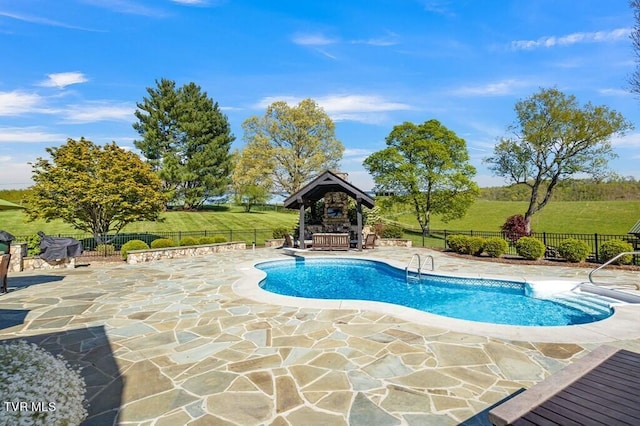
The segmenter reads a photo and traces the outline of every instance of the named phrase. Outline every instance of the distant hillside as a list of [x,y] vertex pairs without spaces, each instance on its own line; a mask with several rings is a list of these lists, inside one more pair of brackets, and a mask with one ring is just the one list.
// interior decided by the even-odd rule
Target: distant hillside
[[[621,201],[640,200],[640,181],[630,178],[627,178],[616,181],[598,182],[591,180],[571,180],[563,183],[556,187],[552,197],[552,201]],[[502,187],[481,188],[480,199],[491,201],[528,201],[530,194],[530,188],[521,184]]]

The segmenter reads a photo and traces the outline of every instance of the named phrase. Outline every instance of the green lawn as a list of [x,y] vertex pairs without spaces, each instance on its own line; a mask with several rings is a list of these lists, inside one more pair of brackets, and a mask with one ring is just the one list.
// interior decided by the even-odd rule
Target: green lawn
[[[640,218],[640,201],[577,201],[575,202],[551,202],[540,212],[534,215],[532,221],[532,228],[534,232],[570,233],[626,234]],[[432,219],[431,229],[438,230],[459,230],[498,231],[507,217],[516,214],[524,214],[527,207],[527,202],[510,202],[478,200],[470,209],[465,217],[459,220],[443,223],[437,216]],[[411,227],[420,228],[412,212],[397,216],[396,220]]]
[[[537,232],[625,234],[640,218],[640,201],[627,201],[609,202],[552,202],[533,218],[532,229]],[[293,230],[298,220],[297,211],[261,211],[244,213],[240,207],[231,207],[199,212],[170,211],[162,214],[163,222],[139,222],[127,226],[123,232],[131,233],[140,232],[175,232],[245,230],[248,232],[254,229],[270,230],[277,227],[288,226]],[[432,223],[432,229],[441,230],[466,231],[470,230],[485,231],[498,231],[501,225],[508,216],[525,212],[526,202],[504,202],[478,200],[464,218],[445,224],[435,217]],[[61,221],[46,222],[42,221],[26,222],[22,211],[0,211],[0,230],[5,230],[17,236],[31,235],[40,230],[50,235],[80,233]],[[395,219],[409,227],[418,228],[417,222],[412,213],[405,213]],[[231,237],[252,241],[252,236],[235,233]],[[416,244],[422,239],[421,235],[413,235]],[[267,232],[262,232],[259,240],[269,237]]]
[[[270,229],[283,226],[288,226],[293,229],[298,220],[298,211],[260,211],[244,213],[240,207],[232,207],[227,210],[193,212],[169,211],[162,214],[162,222],[139,222],[128,225],[123,231],[128,233],[147,232],[174,232],[235,230]],[[5,230],[16,236],[32,235],[39,231],[52,235],[61,234],[77,234],[81,233],[70,226],[58,220],[47,223],[42,220],[27,222],[23,211],[0,211],[0,230]]]

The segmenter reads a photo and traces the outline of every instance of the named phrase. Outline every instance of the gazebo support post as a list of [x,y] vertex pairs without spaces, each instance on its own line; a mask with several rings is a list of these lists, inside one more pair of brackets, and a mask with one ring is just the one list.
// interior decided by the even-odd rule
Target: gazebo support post
[[304,249],[306,249],[304,239],[305,241],[305,229],[304,222],[305,208],[304,201],[301,199],[298,200],[300,206],[299,209],[299,248]]
[[357,201],[356,208],[357,206],[357,249],[358,251],[362,251],[362,230],[363,226],[362,213],[362,208],[361,199],[359,196],[356,201]]

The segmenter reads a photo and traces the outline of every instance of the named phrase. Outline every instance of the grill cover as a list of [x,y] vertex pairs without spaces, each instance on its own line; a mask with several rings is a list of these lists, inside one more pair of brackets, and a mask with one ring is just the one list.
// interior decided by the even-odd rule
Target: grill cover
[[81,242],[73,238],[63,237],[53,237],[45,235],[41,230],[38,234],[41,238],[40,243],[41,254],[38,256],[47,261],[57,260],[77,257],[81,255],[83,251],[83,248]]

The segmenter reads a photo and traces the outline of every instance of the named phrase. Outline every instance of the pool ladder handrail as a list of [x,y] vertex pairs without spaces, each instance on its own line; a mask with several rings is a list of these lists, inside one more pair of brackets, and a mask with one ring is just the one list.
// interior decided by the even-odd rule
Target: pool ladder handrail
[[409,269],[413,263],[414,259],[418,258],[417,259],[417,274],[416,278],[420,279],[422,270],[426,266],[427,260],[431,260],[431,271],[434,271],[435,267],[434,266],[434,259],[432,255],[426,255],[424,263],[421,260],[419,253],[414,253],[412,257],[409,262],[405,268],[405,276],[407,283],[409,279]]
[[[610,259],[608,261],[596,268],[591,271],[588,276],[590,283],[595,286],[605,285],[607,284],[597,284],[593,279],[593,274],[598,271],[602,269],[615,261],[621,257],[628,255],[640,255],[640,251],[630,251],[628,252],[622,252]],[[631,284],[628,286],[634,286],[638,289],[638,284]],[[625,283],[621,285],[626,286]]]

